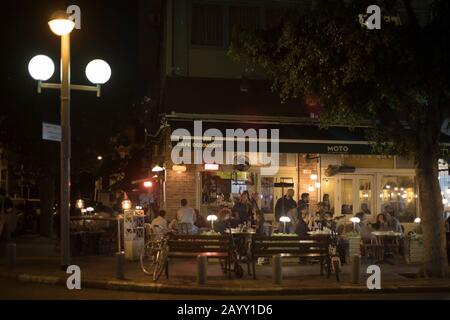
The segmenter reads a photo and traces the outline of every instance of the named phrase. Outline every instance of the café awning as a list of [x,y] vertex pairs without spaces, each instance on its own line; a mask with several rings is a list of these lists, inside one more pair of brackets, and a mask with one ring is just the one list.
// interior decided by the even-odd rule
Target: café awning
[[[260,129],[267,129],[267,137],[270,141],[271,136],[270,132],[274,129],[278,130],[279,134],[279,151],[282,153],[310,153],[333,154],[374,154],[371,144],[366,137],[367,125],[363,125],[353,128],[338,126],[333,126],[326,128],[320,128],[317,119],[286,117],[274,117],[235,115],[214,116],[203,114],[177,114],[173,113],[165,116],[172,132],[178,129],[186,129],[190,134],[193,142],[197,142],[202,141],[203,146],[207,145],[211,140],[204,136],[200,137],[195,137],[194,127],[195,121],[201,121],[202,134],[209,129],[218,129],[226,141],[227,128],[233,130],[242,129],[242,130],[255,129],[258,134]],[[440,138],[441,152],[443,157],[450,157],[450,135],[442,133]],[[177,145],[178,141],[172,141],[172,146]],[[260,134],[256,139],[259,140]],[[221,140],[216,138],[216,141]]]
[[[223,140],[227,140],[227,129],[235,130],[240,129],[246,131],[249,129],[255,129],[257,133],[257,139],[259,142],[261,135],[259,134],[261,129],[267,130],[267,138],[269,143],[271,139],[271,130],[278,130],[279,136],[279,151],[283,153],[324,153],[347,154],[372,154],[372,149],[369,143],[365,137],[365,132],[366,128],[360,127],[351,129],[344,127],[332,127],[325,129],[321,129],[317,124],[309,124],[303,123],[299,124],[289,123],[253,122],[245,121],[241,122],[235,121],[227,121],[209,120],[201,119],[202,134],[209,129],[218,129],[222,134]],[[198,142],[202,141],[204,146],[211,141],[208,137],[204,135],[200,137],[194,134],[194,123],[195,119],[178,118],[169,116],[167,119],[173,133],[177,129],[184,129],[188,131],[193,142]],[[178,140],[172,142],[173,146],[178,144],[182,137],[177,135]],[[220,141],[220,138],[215,137],[215,142]],[[190,138],[186,136],[182,138]]]

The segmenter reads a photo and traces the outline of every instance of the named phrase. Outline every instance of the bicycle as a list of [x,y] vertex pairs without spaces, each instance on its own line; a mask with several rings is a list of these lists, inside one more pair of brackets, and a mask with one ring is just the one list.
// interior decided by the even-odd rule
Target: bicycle
[[157,233],[150,233],[150,240],[148,241],[140,255],[140,262],[141,268],[145,274],[151,276],[154,281],[158,281],[165,267],[167,262],[168,250],[168,237],[164,235]]
[[339,274],[341,270],[341,261],[340,256],[338,250],[338,240],[339,242],[338,236],[336,232],[332,231],[331,236],[330,234],[329,251],[329,259],[327,262],[327,267],[329,271],[328,274],[328,278],[332,270],[333,272],[334,270],[336,277],[336,279],[339,283],[340,279]]

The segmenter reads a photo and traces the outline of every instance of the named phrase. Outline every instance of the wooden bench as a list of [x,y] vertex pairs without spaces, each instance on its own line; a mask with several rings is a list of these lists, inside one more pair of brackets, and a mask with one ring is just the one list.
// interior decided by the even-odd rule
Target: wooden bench
[[176,235],[171,235],[168,241],[168,259],[165,268],[166,277],[169,278],[169,263],[171,259],[184,258],[195,258],[199,256],[205,256],[208,258],[215,258],[224,260],[225,264],[225,270],[228,274],[228,277],[231,278],[230,258],[231,239],[229,235],[186,235],[174,234]]
[[276,255],[279,255],[283,258],[290,257],[310,259],[312,258],[320,260],[320,274],[323,275],[323,270],[325,263],[327,266],[327,275],[329,278],[331,271],[331,258],[329,252],[329,239],[326,237],[315,237],[309,236],[305,237],[291,236],[274,236],[270,237],[266,236],[254,236],[252,243],[252,260],[253,278],[256,279],[255,263],[257,259],[261,257],[266,258],[270,258]]

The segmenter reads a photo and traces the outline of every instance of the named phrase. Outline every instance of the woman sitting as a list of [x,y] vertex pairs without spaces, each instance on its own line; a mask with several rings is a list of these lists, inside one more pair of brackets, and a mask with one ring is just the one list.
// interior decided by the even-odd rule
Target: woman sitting
[[383,213],[379,213],[376,218],[376,222],[370,225],[376,230],[386,230],[388,226],[387,225],[387,221],[386,217]]

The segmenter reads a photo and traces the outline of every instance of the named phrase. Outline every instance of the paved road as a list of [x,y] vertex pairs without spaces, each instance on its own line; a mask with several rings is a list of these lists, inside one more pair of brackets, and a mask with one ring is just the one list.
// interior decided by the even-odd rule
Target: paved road
[[265,299],[274,300],[280,299],[319,300],[345,300],[388,299],[417,299],[450,300],[450,293],[426,293],[404,294],[383,294],[349,295],[317,295],[283,296],[244,296],[240,297],[232,296],[218,296],[184,295],[162,294],[135,292],[128,292],[111,290],[91,289],[69,290],[61,286],[21,282],[13,280],[0,279],[0,299],[4,300],[7,299],[106,299],[110,300],[117,299],[146,300],[193,300],[215,299],[219,300],[234,299],[246,299],[261,300]]

